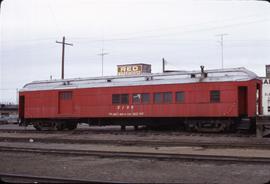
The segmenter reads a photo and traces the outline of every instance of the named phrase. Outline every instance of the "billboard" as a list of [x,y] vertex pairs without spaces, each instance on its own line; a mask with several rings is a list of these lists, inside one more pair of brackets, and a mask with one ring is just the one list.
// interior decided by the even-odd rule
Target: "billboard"
[[139,75],[147,73],[151,73],[151,65],[147,64],[139,63],[141,64],[133,64],[121,65],[117,65],[117,75]]

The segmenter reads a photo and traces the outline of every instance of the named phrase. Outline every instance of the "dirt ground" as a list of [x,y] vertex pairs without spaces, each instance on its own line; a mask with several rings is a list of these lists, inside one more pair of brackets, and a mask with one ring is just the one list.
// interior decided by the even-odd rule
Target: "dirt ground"
[[77,157],[69,156],[62,156],[35,154],[35,155],[27,153],[10,153],[0,152],[0,172],[8,173],[25,174],[43,176],[47,176],[82,179],[95,180],[144,183],[142,182],[151,183],[213,183],[230,184],[234,183],[241,184],[260,184],[270,182],[270,164],[235,164],[206,162],[170,161],[163,161],[144,159],[125,159],[103,158],[84,156]]
[[[199,184],[203,183],[238,184],[262,184],[270,182],[270,164],[235,163],[225,162],[187,161],[177,161],[141,159],[111,158],[104,158],[89,156],[76,156],[50,155],[27,153],[17,153],[0,152],[0,173],[24,174],[31,175],[70,178],[78,179],[95,180],[136,183],[176,183]],[[224,137],[204,137],[182,136],[163,134],[160,135],[144,133],[140,134],[105,134],[101,133],[95,134],[85,134],[81,135],[68,132],[57,134],[17,134],[2,133],[1,137],[11,137],[15,136],[31,138],[32,139],[45,137],[58,138],[67,138],[75,140],[84,139],[107,139],[146,140],[170,140],[175,141],[181,139],[199,139],[196,141],[209,141],[214,139],[216,141],[223,141]],[[247,140],[253,139],[257,142],[256,138],[241,138],[234,137],[228,139],[228,144],[232,142],[244,142]],[[44,146],[45,144],[35,142],[27,144],[34,145],[39,144]],[[0,143],[6,145],[12,144],[7,142]],[[48,147],[53,147],[54,144],[47,144]],[[78,147],[84,147],[87,145],[75,145]],[[207,150],[192,150],[198,152]],[[269,150],[263,151],[268,154]],[[241,154],[238,149],[237,154]],[[243,153],[248,150],[242,150]]]

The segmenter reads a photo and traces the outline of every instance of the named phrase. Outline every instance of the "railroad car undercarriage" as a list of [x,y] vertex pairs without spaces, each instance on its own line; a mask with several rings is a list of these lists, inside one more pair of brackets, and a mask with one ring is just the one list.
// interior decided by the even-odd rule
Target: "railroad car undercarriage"
[[110,125],[129,126],[133,126],[137,128],[139,126],[147,126],[151,128],[166,127],[178,127],[186,131],[197,132],[233,132],[239,130],[246,131],[250,131],[254,130],[256,122],[255,118],[185,118],[171,117],[167,118],[163,117],[156,118],[93,118],[71,119],[26,119],[19,124],[25,126],[32,124],[36,130],[56,130],[60,131],[65,130],[72,130],[76,129],[79,123],[85,123],[90,125],[88,126],[105,126]]

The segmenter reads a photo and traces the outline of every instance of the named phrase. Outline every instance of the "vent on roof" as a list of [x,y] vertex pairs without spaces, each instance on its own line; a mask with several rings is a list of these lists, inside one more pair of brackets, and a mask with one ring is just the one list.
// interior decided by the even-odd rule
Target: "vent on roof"
[[153,80],[153,76],[148,76],[144,78],[146,79],[144,80],[148,81]]
[[64,84],[62,85],[70,85],[70,81],[66,81],[62,83]]
[[207,74],[204,70],[204,66],[200,66],[201,70],[201,79],[203,79],[207,77]]

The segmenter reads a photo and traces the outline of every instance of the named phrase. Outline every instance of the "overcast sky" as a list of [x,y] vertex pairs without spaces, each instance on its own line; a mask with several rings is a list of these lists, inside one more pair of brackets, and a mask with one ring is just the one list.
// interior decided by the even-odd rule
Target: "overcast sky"
[[152,65],[152,73],[161,72],[161,60],[163,56],[168,62],[167,69],[190,70],[198,70],[200,65],[205,65],[206,69],[221,68],[221,50],[219,34],[227,34],[224,38],[224,68],[239,67],[246,67],[261,76],[265,76],[265,65],[270,63],[270,3],[264,1],[224,0],[199,0],[195,1],[187,0],[75,0],[4,0],[1,6],[0,19],[1,32],[0,73],[0,102],[16,102],[16,89],[20,89],[25,84],[35,80],[48,80],[51,76],[55,79],[61,77],[61,45],[54,42],[61,41],[63,36],[66,36],[66,41],[75,45],[66,47],[65,78],[101,76],[101,57],[98,55],[101,51],[103,45],[104,51],[109,54],[104,57],[104,75],[116,75],[116,65],[131,63],[147,63]]

